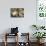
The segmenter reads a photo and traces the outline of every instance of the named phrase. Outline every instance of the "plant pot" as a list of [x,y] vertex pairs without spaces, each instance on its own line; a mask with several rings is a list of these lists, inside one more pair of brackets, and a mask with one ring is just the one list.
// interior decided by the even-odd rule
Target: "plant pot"
[[39,39],[36,41],[40,44],[43,43],[45,39]]
[[40,39],[37,39],[37,43],[40,43]]

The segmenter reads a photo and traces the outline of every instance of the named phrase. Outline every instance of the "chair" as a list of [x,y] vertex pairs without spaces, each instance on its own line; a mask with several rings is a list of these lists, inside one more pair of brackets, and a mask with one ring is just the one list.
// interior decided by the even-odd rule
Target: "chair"
[[14,40],[17,40],[16,44],[17,42],[17,45],[15,46],[18,46],[18,31],[18,27],[15,28],[11,28],[11,33],[5,33],[5,46],[7,46],[8,42],[7,44],[7,38],[14,37],[12,36],[17,36],[17,39]]
[[6,33],[5,36],[5,46],[7,46],[8,45],[7,38],[10,38],[12,36],[17,36],[17,38],[15,38],[16,42],[16,45],[14,46],[18,46],[18,34],[16,35],[17,34],[12,34]]
[[[21,37],[23,37],[21,39],[25,41],[23,41],[19,42],[19,46],[30,46],[29,37],[29,33],[21,33]],[[24,40],[24,39],[25,39],[26,40]]]

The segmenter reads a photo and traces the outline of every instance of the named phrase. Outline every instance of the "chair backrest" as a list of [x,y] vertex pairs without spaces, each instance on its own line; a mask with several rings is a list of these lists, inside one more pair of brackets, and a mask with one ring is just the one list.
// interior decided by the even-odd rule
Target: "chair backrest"
[[18,27],[14,28],[11,28],[11,34],[19,33],[18,32]]

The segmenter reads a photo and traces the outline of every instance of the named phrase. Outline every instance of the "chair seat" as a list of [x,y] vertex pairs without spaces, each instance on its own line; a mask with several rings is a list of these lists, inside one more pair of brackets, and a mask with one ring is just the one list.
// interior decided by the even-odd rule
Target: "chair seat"
[[9,33],[5,34],[8,36],[17,36],[17,33],[13,34]]

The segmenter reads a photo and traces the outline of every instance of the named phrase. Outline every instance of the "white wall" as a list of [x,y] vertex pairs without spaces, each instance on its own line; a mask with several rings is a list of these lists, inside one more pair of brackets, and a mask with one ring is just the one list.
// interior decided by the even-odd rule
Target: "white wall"
[[[19,27],[19,31],[22,32],[30,32],[31,36],[32,35],[32,31],[30,27],[32,24],[36,24],[36,0],[0,0],[0,34],[1,34],[7,31],[8,33],[9,30],[8,29],[12,27],[17,27],[15,26]],[[24,8],[24,18],[11,18],[10,15],[10,8],[18,8],[18,7],[22,8],[20,7]]]

